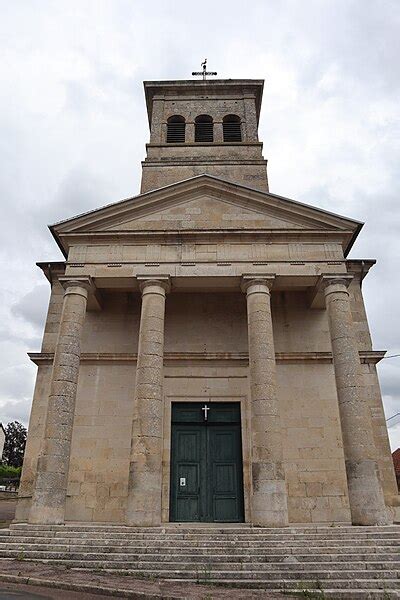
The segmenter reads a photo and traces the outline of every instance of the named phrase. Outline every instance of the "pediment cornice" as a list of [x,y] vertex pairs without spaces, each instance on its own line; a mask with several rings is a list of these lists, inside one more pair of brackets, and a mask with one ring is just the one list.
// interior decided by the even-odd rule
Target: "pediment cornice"
[[[237,234],[282,236],[327,234],[328,239],[333,232],[342,235],[344,250],[348,250],[362,226],[360,222],[313,207],[267,192],[263,192],[207,175],[202,175],[127,199],[63,221],[50,227],[53,234],[65,254],[70,240],[76,236],[91,236],[95,237],[111,235],[115,238],[130,236],[157,235],[198,235]],[[204,205],[203,221],[190,216],[183,222],[178,214],[182,207]],[[216,206],[223,206],[225,220],[213,228],[213,217],[212,212]],[[190,208],[187,212],[203,212],[196,208]]]

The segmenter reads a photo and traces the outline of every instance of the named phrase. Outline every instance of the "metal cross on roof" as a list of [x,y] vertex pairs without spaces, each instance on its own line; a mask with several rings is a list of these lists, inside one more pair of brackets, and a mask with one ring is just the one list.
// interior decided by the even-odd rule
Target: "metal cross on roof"
[[202,71],[198,72],[192,72],[192,76],[195,76],[202,75],[203,80],[206,80],[206,77],[207,75],[212,76],[216,76],[217,74],[217,72],[209,72],[206,70],[207,62],[207,58],[201,63],[202,69]]

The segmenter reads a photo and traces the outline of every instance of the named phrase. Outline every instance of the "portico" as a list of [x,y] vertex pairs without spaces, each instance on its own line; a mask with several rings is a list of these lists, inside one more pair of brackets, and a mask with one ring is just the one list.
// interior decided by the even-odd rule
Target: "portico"
[[[240,278],[230,275],[176,277],[165,274],[139,274],[128,283],[114,277],[102,278],[98,289],[91,274],[59,277],[64,290],[59,334],[50,382],[50,402],[59,407],[54,417],[48,418],[42,446],[52,450],[55,443],[61,448],[60,456],[41,457],[38,463],[37,486],[33,495],[30,522],[43,522],[43,514],[49,514],[47,522],[63,522],[68,513],[67,478],[73,431],[75,401],[77,386],[74,381],[79,371],[79,352],[89,293],[101,299],[104,294],[114,296],[125,294],[130,286],[133,295],[141,295],[140,319],[137,354],[123,357],[98,355],[94,357],[84,356],[83,363],[89,360],[100,365],[120,360],[126,361],[136,372],[133,400],[132,425],[125,521],[132,525],[156,525],[169,520],[171,407],[173,402],[198,402],[204,399],[209,403],[239,401],[242,419],[243,478],[245,482],[245,521],[266,526],[281,526],[289,523],[288,508],[288,491],[292,488],[286,479],[283,448],[284,438],[277,392],[276,364],[333,364],[336,379],[343,377],[341,369],[342,348],[334,345],[337,330],[343,327],[342,312],[337,315],[328,313],[333,352],[279,353],[276,358],[271,311],[271,294],[301,293],[311,300],[322,287],[326,296],[333,292],[348,296],[347,287],[354,277],[347,275],[327,274],[315,278],[314,286],[304,286],[312,280],[302,275],[284,276],[268,273],[243,274]],[[242,294],[246,297],[248,353],[211,352],[183,353],[164,352],[165,310],[167,294],[179,296],[182,301],[194,294],[198,297]],[[378,359],[353,350],[354,373],[350,391],[358,405],[346,414],[346,400],[342,399],[348,388],[337,390],[344,458],[366,445],[357,444],[357,435],[365,435],[367,440],[373,438],[370,419],[365,409],[363,414],[359,407],[364,403],[361,363]],[[370,449],[365,469],[369,469],[370,494],[365,494],[365,479],[362,483],[363,495],[357,495],[358,472],[346,458],[349,507],[355,523],[366,524],[387,522],[387,514],[379,481],[377,463]],[[190,394],[177,396],[168,394],[168,369],[177,364],[183,373],[185,363],[193,370],[203,371],[202,379],[208,380],[209,371],[228,371],[228,378],[242,370],[243,395],[238,395],[232,380],[222,394],[217,396],[210,386],[199,396]],[[55,430],[63,433],[62,442],[54,441],[54,422],[57,417],[60,421]],[[354,329],[350,314],[344,311],[346,331]],[[102,304],[100,300],[89,313],[99,318]],[[79,326],[70,327],[71,309]],[[46,477],[51,480],[51,486],[46,488]],[[34,357],[41,365],[44,357]],[[56,471],[50,471],[49,466],[55,465]]]

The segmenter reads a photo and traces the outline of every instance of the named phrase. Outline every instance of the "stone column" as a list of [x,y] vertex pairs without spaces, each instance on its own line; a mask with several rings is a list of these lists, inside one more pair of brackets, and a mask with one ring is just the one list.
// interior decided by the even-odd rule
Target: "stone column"
[[381,484],[379,479],[369,406],[364,393],[358,347],[354,329],[347,287],[351,280],[352,276],[333,276],[327,275],[322,278],[328,316],[341,425],[352,523],[356,525],[378,525],[390,523],[389,513],[386,508]]
[[254,525],[276,527],[288,525],[287,493],[282,453],[282,436],[277,396],[276,369],[270,298],[270,292],[275,276],[243,276],[242,288],[247,295],[249,359],[251,403],[251,428],[252,450],[251,462],[252,486],[252,521]]
[[61,282],[65,289],[58,337],[54,357],[44,437],[37,467],[37,474],[29,519],[31,523],[55,524],[64,522],[65,505],[71,444],[79,370],[81,337],[87,306],[88,292],[91,287],[91,278],[70,279],[65,277]]
[[165,298],[170,287],[168,276],[151,279],[144,278],[140,283],[142,302],[135,387],[130,466],[129,473],[128,498],[126,519],[128,524],[133,525],[148,526],[159,525],[161,520],[162,456],[163,426],[163,366]]

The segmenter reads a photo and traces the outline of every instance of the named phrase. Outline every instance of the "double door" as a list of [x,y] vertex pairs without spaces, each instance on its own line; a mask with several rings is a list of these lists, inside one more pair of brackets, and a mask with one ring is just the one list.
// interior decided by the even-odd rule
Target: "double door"
[[170,520],[180,522],[240,522],[244,521],[243,506],[243,487],[241,439],[240,408],[239,403],[199,403],[173,403],[172,408],[171,473]]

